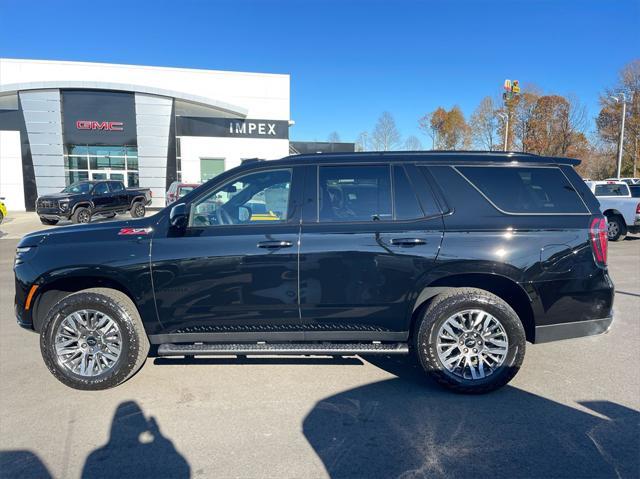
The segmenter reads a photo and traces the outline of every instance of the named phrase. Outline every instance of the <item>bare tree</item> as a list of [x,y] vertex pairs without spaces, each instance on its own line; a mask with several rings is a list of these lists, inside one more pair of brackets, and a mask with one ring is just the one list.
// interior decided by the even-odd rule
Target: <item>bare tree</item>
[[383,112],[376,124],[371,136],[373,150],[378,151],[387,151],[397,149],[401,139],[400,134],[397,128],[394,120],[392,116],[389,112]]
[[367,151],[369,148],[368,133],[365,131],[359,133],[356,139],[355,147],[356,151]]
[[330,133],[327,139],[328,142],[333,143],[340,143],[341,141],[341,139],[339,133],[336,131],[334,131]]
[[498,137],[499,119],[497,116],[497,106],[491,97],[487,96],[481,100],[479,105],[471,116],[469,125],[473,144],[477,149],[493,151],[499,143]]
[[404,143],[404,148],[402,149],[409,151],[419,151],[423,150],[423,147],[420,141],[416,136],[412,135],[411,135],[406,138],[406,139]]
[[442,107],[439,107],[432,112],[425,115],[418,120],[419,129],[426,135],[430,137],[432,141],[431,149],[438,149],[437,145],[439,142],[439,136],[442,132],[443,126],[446,121],[447,113]]

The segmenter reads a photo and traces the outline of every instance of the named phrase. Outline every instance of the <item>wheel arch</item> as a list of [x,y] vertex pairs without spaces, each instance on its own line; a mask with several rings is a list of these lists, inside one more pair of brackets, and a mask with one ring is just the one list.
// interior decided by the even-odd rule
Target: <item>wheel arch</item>
[[92,202],[86,201],[76,203],[72,209],[72,213],[75,213],[76,210],[81,207],[88,207],[89,209],[93,209],[93,205]]
[[485,273],[465,273],[452,275],[437,279],[431,283],[421,291],[413,306],[410,328],[410,334],[412,334],[417,320],[433,298],[439,294],[451,288],[473,287],[491,292],[505,301],[513,308],[523,324],[527,341],[534,342],[535,338],[535,322],[531,299],[524,289],[518,283],[511,279],[501,275]]
[[63,298],[71,294],[85,290],[98,287],[114,289],[125,294],[135,303],[135,298],[131,291],[122,283],[112,278],[92,275],[78,276],[57,278],[47,283],[41,284],[33,305],[31,312],[34,330],[40,332],[42,323],[51,307]]

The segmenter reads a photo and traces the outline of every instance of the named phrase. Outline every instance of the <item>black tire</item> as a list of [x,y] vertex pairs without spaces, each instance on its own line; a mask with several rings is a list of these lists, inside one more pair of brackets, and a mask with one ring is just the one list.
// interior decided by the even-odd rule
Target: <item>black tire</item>
[[41,217],[40,220],[43,225],[56,225],[59,221],[60,220],[56,220],[44,218]]
[[[517,373],[523,361],[525,350],[525,334],[523,326],[517,314],[507,303],[495,295],[484,290],[473,288],[454,288],[435,297],[426,308],[415,327],[413,338],[413,345],[423,369],[440,384],[456,392],[470,394],[483,394],[497,389],[508,383]],[[481,310],[491,315],[500,322],[508,338],[508,347],[503,363],[483,379],[466,379],[448,370],[439,357],[437,350],[438,331],[445,321],[456,313],[473,309]]]
[[[45,363],[49,370],[59,381],[72,388],[83,390],[100,390],[114,387],[126,381],[140,369],[147,357],[150,345],[139,314],[132,300],[125,294],[116,290],[105,288],[92,288],[75,293],[65,297],[52,307],[43,323],[40,336],[40,342],[41,352]],[[120,355],[111,369],[98,375],[89,377],[76,374],[59,362],[55,349],[55,336],[59,325],[69,314],[84,309],[92,309],[108,315],[119,327],[122,341]]]
[[136,201],[138,202],[134,202],[131,208],[130,213],[131,217],[136,218],[140,218],[145,216],[146,212],[146,208],[143,202],[141,201]]
[[2,212],[0,210],[0,223],[1,225],[4,219],[4,216]]
[[607,219],[608,228],[607,233],[609,241],[620,241],[625,238],[627,233],[627,229],[624,220],[621,216],[617,215],[609,215]]
[[78,207],[74,212],[71,219],[73,223],[80,223],[84,224],[90,222],[92,214],[90,209],[86,207]]

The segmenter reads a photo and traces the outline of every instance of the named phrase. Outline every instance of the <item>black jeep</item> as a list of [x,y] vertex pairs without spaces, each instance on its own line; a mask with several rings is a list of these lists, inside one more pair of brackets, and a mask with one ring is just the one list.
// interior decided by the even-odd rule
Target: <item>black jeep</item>
[[15,264],[17,321],[21,326],[39,332],[44,361],[57,379],[76,389],[102,389],[118,385],[133,375],[144,362],[152,344],[162,356],[286,354],[305,355],[416,354],[424,370],[442,384],[459,392],[482,393],[504,386],[517,372],[525,354],[525,341],[537,343],[602,333],[611,325],[614,288],[607,272],[607,226],[597,201],[573,168],[579,161],[514,153],[424,152],[379,153],[303,155],[272,161],[251,161],[219,175],[151,218],[53,229],[28,235],[18,245]]

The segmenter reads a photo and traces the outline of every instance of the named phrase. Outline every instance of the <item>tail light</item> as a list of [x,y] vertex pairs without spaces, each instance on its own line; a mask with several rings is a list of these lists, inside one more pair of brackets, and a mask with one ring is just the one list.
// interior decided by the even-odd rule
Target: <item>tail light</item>
[[636,209],[636,215],[640,215],[640,203],[638,203]]
[[607,261],[608,246],[607,225],[605,218],[601,217],[594,217],[591,221],[589,231],[589,237],[595,259],[597,264],[602,267],[606,267]]

